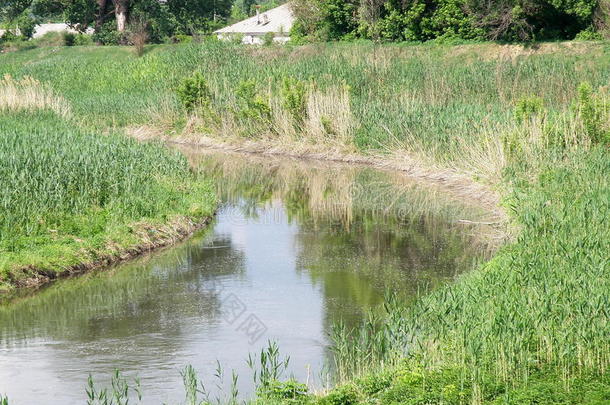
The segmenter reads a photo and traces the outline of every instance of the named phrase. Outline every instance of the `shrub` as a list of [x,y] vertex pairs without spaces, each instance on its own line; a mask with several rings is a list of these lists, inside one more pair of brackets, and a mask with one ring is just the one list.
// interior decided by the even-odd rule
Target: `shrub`
[[64,33],[60,32],[46,32],[43,36],[31,41],[40,47],[46,47],[63,46],[66,44],[66,40],[64,36]]
[[16,23],[19,28],[20,34],[22,38],[28,39],[32,38],[35,31],[35,28],[37,24],[37,20],[30,15],[26,11],[17,18]]
[[586,135],[595,143],[610,143],[610,130],[604,127],[604,122],[610,109],[610,104],[600,96],[595,95],[590,84],[585,82],[578,87],[578,112],[583,124]]
[[319,400],[319,405],[356,405],[359,400],[359,396],[355,386],[350,384],[335,389],[328,394],[324,397]]
[[172,39],[174,43],[192,43],[193,41],[193,37],[194,36],[178,34],[180,35],[175,35]]
[[391,386],[392,380],[392,374],[387,372],[367,376],[360,379],[356,382],[365,395],[374,395],[387,388]]
[[307,87],[306,83],[297,79],[286,77],[283,81],[281,92],[284,108],[290,113],[297,125],[301,126],[307,115]]
[[518,122],[523,122],[528,121],[537,116],[543,113],[544,109],[543,107],[544,105],[542,98],[534,96],[521,98],[517,103],[515,110],[515,117]]
[[271,117],[271,109],[268,103],[258,94],[256,82],[252,80],[241,81],[236,91],[236,95],[241,108],[239,113],[242,118],[268,121]]
[[587,29],[581,31],[575,36],[574,40],[586,41],[603,40],[603,38],[602,34],[598,32],[592,27],[588,27]]
[[93,43],[92,36],[87,34],[76,34],[75,36],[73,45],[78,46],[83,46],[90,45]]
[[137,20],[130,25],[128,37],[129,41],[134,47],[136,55],[139,57],[143,55],[145,50],[145,46],[148,41],[150,36],[147,24],[141,20]]
[[71,32],[67,32],[67,31],[63,33],[64,46],[72,46],[75,44],[76,40],[76,34]]
[[300,383],[293,379],[283,382],[275,380],[271,381],[260,387],[257,393],[260,398],[265,399],[290,400],[299,400],[305,398],[308,392],[308,387],[304,384]]
[[13,30],[9,29],[7,29],[2,35],[0,38],[1,41],[3,42],[7,42],[14,41],[18,39],[18,37],[14,32]]
[[263,38],[263,45],[266,46],[270,46],[274,44],[275,34],[274,32],[269,32],[265,34]]
[[176,91],[180,102],[189,113],[194,111],[197,107],[208,107],[211,103],[213,97],[206,80],[200,72],[196,72],[193,76],[183,79]]
[[92,39],[96,42],[102,45],[118,45],[123,42],[124,38],[122,34],[116,30],[116,23],[112,21],[109,21],[102,25],[102,26],[98,31],[93,34]]

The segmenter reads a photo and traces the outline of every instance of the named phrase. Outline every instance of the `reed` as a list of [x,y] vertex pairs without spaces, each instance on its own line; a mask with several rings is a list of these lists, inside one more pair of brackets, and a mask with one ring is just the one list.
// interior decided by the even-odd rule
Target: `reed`
[[0,196],[0,281],[7,282],[24,276],[20,271],[31,266],[35,269],[60,272],[72,265],[90,261],[104,252],[118,252],[121,245],[135,246],[137,241],[147,243],[151,235],[145,229],[170,224],[173,217],[179,215],[194,219],[210,214],[214,200],[208,183],[197,181],[198,177],[191,172],[187,161],[176,153],[170,152],[155,144],[141,144],[117,134],[101,135],[76,128],[54,115],[47,113],[26,114],[5,114],[0,116],[0,181],[4,191]]

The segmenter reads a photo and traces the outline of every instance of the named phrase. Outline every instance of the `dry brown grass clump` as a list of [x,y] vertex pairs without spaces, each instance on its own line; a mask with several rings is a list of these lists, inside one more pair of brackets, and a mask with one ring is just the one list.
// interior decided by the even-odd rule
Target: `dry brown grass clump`
[[5,75],[0,81],[0,111],[18,111],[51,110],[61,116],[66,117],[70,114],[70,107],[67,101],[54,93],[52,89],[33,78],[27,76],[20,79],[16,79],[9,75]]

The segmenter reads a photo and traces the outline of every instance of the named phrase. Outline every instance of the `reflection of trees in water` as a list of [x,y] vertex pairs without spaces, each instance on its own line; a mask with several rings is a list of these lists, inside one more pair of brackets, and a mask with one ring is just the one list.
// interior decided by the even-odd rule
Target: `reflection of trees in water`
[[[333,224],[319,224],[315,231],[303,231],[298,234],[299,253],[298,268],[309,273],[314,282],[323,289],[327,309],[325,323],[327,328],[338,320],[343,320],[350,326],[354,326],[368,310],[381,303],[385,291],[395,291],[408,300],[470,268],[476,252],[469,248],[466,240],[450,229],[440,230],[438,224],[424,219],[397,224],[395,220],[366,213],[362,215],[355,213],[350,232],[338,232]],[[434,232],[430,232],[430,227],[434,227]]]
[[240,251],[232,248],[230,240],[215,240],[210,244],[204,243],[200,237],[182,246],[150,258],[146,258],[128,266],[124,266],[102,273],[88,275],[58,283],[30,298],[0,307],[0,343],[10,341],[10,336],[26,337],[31,340],[37,337],[52,338],[62,341],[85,342],[94,341],[100,338],[123,338],[149,333],[158,333],[168,337],[179,337],[186,320],[193,318],[215,324],[220,316],[220,298],[212,286],[215,279],[244,272],[244,258]]
[[216,179],[223,201],[241,201],[247,209],[244,214],[255,216],[257,207],[277,199],[282,200],[290,220],[301,225],[298,236],[299,252],[298,265],[300,270],[306,270],[323,289],[327,308],[327,325],[341,318],[353,323],[361,319],[363,312],[381,302],[386,289],[397,290],[409,298],[469,268],[473,258],[482,248],[464,230],[455,225],[456,219],[485,220],[483,211],[453,200],[436,187],[415,182],[401,173],[380,171],[375,169],[321,162],[277,159],[267,156],[261,158],[251,155],[210,154],[191,152],[189,156],[194,164]]
[[218,192],[224,202],[239,202],[247,207],[246,214],[256,215],[256,208],[277,199],[282,201],[287,208],[290,219],[303,224],[314,225],[318,221],[332,219],[347,227],[351,224],[354,208],[382,213],[389,212],[402,218],[415,218],[430,216],[439,219],[462,219],[481,220],[484,214],[481,210],[450,198],[436,186],[419,183],[399,172],[386,172],[371,168],[327,162],[295,160],[268,156],[242,155],[200,152],[190,149],[184,150],[194,166],[216,181]]

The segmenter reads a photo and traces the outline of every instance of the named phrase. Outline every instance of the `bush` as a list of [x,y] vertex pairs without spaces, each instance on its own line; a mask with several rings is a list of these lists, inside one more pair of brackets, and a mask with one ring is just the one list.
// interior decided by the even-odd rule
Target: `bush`
[[610,111],[610,104],[600,96],[595,95],[590,84],[585,82],[578,87],[578,98],[577,102],[578,112],[583,124],[586,135],[595,143],[610,143],[610,129],[604,126],[604,122],[607,121],[607,116]]
[[356,405],[359,400],[359,396],[356,387],[350,384],[335,389],[328,394],[324,397],[319,400],[319,405]]
[[35,28],[38,22],[26,11],[21,15],[17,18],[16,23],[19,28],[20,34],[24,39],[31,39],[35,31]]
[[15,34],[13,30],[9,29],[7,29],[0,38],[1,42],[8,42],[15,41],[19,39],[18,35]]
[[588,41],[603,40],[603,38],[602,34],[598,32],[592,27],[588,27],[587,29],[583,30],[576,35],[574,39],[576,40],[583,41]]
[[307,86],[305,82],[295,79],[287,77],[288,78],[284,78],[281,93],[284,107],[292,116],[296,124],[300,126],[307,116]]
[[87,34],[76,34],[75,36],[73,45],[76,46],[84,46],[93,44],[92,36]]
[[202,74],[197,71],[193,76],[183,79],[176,91],[179,99],[184,108],[190,113],[194,111],[196,108],[207,107],[211,104],[212,98],[212,94],[206,81]]
[[270,46],[274,44],[275,34],[274,32],[269,32],[265,34],[263,38],[263,45],[266,46]]
[[75,44],[76,40],[76,34],[71,32],[67,32],[67,31],[63,33],[63,37],[64,45],[67,46],[72,46]]
[[252,80],[241,81],[236,91],[236,95],[241,108],[240,113],[242,118],[266,121],[270,120],[271,116],[271,109],[268,103],[258,94],[256,82]]
[[66,39],[63,32],[47,32],[42,36],[32,41],[37,45],[41,47],[64,46],[66,43]]
[[98,31],[94,33],[92,37],[93,41],[102,45],[120,45],[124,40],[124,35],[117,31],[116,27],[116,23],[112,21],[109,21],[102,25],[102,26]]
[[293,379],[283,382],[275,380],[271,381],[260,387],[257,393],[260,399],[293,400],[300,400],[306,398],[308,391],[308,387],[304,384],[300,383]]
[[181,35],[176,35],[172,38],[172,42],[175,43],[192,43],[193,41],[193,36],[188,35],[184,35],[180,34]]
[[150,37],[149,30],[147,24],[141,20],[137,20],[130,25],[128,37],[129,41],[134,47],[137,56],[139,57],[143,55],[145,50],[145,46],[148,41]]
[[543,113],[544,109],[544,104],[542,98],[534,96],[521,98],[517,103],[515,110],[515,117],[517,121],[521,123],[528,121],[537,116]]

